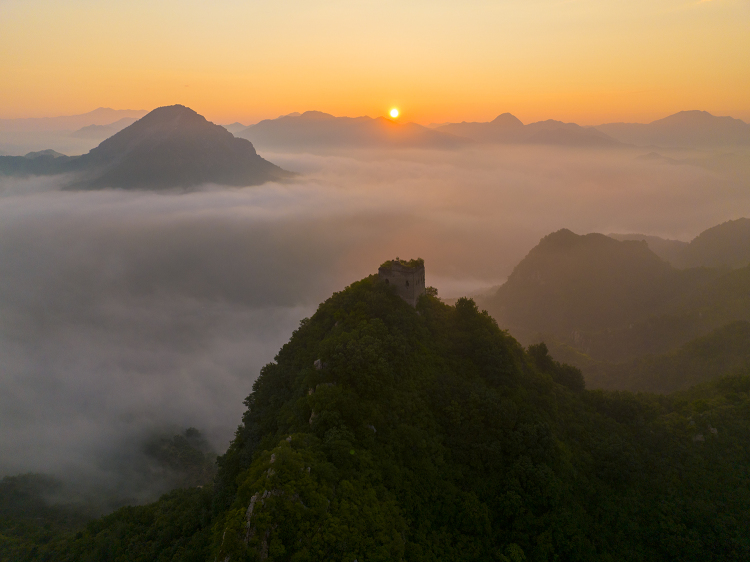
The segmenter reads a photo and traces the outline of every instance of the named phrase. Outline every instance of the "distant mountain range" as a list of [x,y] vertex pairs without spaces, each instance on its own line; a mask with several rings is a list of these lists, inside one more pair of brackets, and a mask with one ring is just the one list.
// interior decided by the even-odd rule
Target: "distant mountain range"
[[[750,145],[750,126],[739,119],[714,116],[704,111],[683,111],[648,124],[636,123],[610,123],[591,127],[551,120],[525,124],[509,113],[503,113],[490,122],[447,123],[426,127],[413,123],[405,123],[381,117],[338,117],[317,111],[308,111],[265,120],[249,127],[237,122],[223,126],[230,133],[250,141],[261,150],[323,152],[344,148],[385,148],[454,149],[481,143],[547,145],[584,148],[634,146],[657,148],[715,148]],[[50,118],[0,119],[0,148],[19,150],[22,146],[37,152],[46,138],[57,151],[86,146],[87,141],[102,141],[144,115],[147,111],[101,108],[85,114]],[[748,158],[732,154],[674,159],[653,152],[642,157],[662,163],[696,165],[709,169],[724,170],[728,167],[749,167]]]
[[641,146],[655,146],[685,148],[706,148],[750,144],[750,126],[739,119],[715,116],[705,111],[682,111],[647,124],[633,123],[610,123],[597,126],[596,129],[621,142]]
[[71,133],[71,137],[91,139],[105,139],[113,135],[137,121],[137,118],[131,117],[125,117],[112,123],[104,125],[98,125],[94,124],[85,126],[78,130]]
[[501,325],[523,341],[530,342],[539,337],[553,338],[580,351],[595,360],[622,361],[648,353],[663,353],[733,321],[750,319],[750,268],[747,249],[747,218],[710,228],[689,244],[662,240],[664,248],[682,248],[695,267],[678,270],[655,254],[644,240],[618,240],[599,234],[577,235],[565,229],[548,235],[518,264],[505,284],[494,294],[480,299],[480,305],[488,310]]
[[308,111],[301,114],[293,114],[262,121],[235,134],[249,140],[257,147],[264,150],[297,151],[328,151],[332,149],[353,148],[411,148],[454,149],[471,144],[471,140],[436,131],[414,123],[400,123],[381,117],[377,118],[363,117],[338,117],[318,111]]
[[0,119],[0,131],[18,132],[59,131],[75,131],[91,125],[110,125],[124,118],[138,119],[147,114],[146,110],[116,110],[109,108],[99,108],[88,113],[69,116],[34,118]]
[[548,120],[525,125],[518,119],[509,113],[505,113],[500,115],[491,122],[468,122],[443,124],[434,129],[438,131],[471,139],[478,142],[495,143],[530,144],[547,144],[569,146],[594,147],[611,147],[621,145],[618,141],[591,127],[582,127],[573,123],[565,123],[553,120]]
[[[591,127],[583,127],[576,124],[550,120],[524,125],[519,119],[508,113],[501,114],[491,122],[475,122],[449,123],[436,126],[435,130],[472,139],[479,142],[504,143],[544,144],[587,147],[610,147],[622,145],[653,146],[668,148],[714,148],[750,144],[750,126],[739,119],[714,116],[704,111],[682,111],[651,123],[612,123]],[[685,161],[679,162],[710,167],[712,163]]]
[[362,149],[385,148],[453,149],[483,143],[539,144],[586,147],[616,147],[621,143],[594,129],[552,120],[526,125],[508,113],[501,115],[490,123],[451,123],[432,128],[425,127],[414,123],[401,123],[385,118],[355,117],[339,117],[316,111],[309,111],[302,114],[293,114],[261,122],[236,133],[240,137],[246,138],[262,149],[282,151],[327,151],[344,148],[358,148]]
[[[707,148],[750,144],[750,126],[740,120],[729,117],[717,117],[702,111],[684,111],[649,124],[617,123],[589,127],[553,120],[525,124],[509,113],[503,113],[490,122],[446,123],[429,128],[413,123],[402,123],[381,117],[339,117],[316,111],[309,111],[302,114],[296,113],[264,121],[240,130],[240,123],[228,126],[237,136],[246,138],[262,149],[281,151],[326,151],[343,148],[400,148],[451,149],[479,143],[546,145],[593,148],[612,148],[626,146],[657,146],[667,148]],[[709,168],[723,166],[727,162],[681,161],[675,160],[671,163],[693,164]],[[726,155],[736,159],[736,155]]]
[[685,242],[638,234],[609,234],[610,237],[619,240],[644,240],[654,253],[677,268],[704,267],[723,267],[739,268],[750,264],[750,219],[741,218],[736,220],[726,222],[704,231],[689,243]]
[[252,144],[245,139],[236,138],[223,127],[213,124],[187,107],[176,105],[156,109],[106,140],[83,156],[70,157],[49,151],[28,154],[24,157],[0,157],[0,172],[17,175],[71,174],[70,189],[96,189],[110,187],[137,189],[160,189],[176,187],[190,187],[206,183],[237,186],[256,185],[269,181],[289,178],[291,174],[258,156]]
[[231,133],[234,134],[238,133],[243,130],[247,128],[247,125],[237,122],[234,123],[225,125],[222,126],[226,129]]

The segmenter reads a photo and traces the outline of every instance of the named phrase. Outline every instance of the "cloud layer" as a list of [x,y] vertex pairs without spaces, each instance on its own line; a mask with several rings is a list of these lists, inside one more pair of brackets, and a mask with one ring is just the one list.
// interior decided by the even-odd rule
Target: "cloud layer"
[[242,403],[262,365],[271,360],[301,320],[331,293],[375,271],[384,259],[424,257],[428,282],[448,298],[500,283],[542,235],[565,226],[577,232],[644,232],[688,239],[713,224],[750,214],[747,167],[724,175],[693,166],[674,166],[635,159],[636,151],[580,151],[503,147],[450,152],[352,153],[335,156],[263,155],[272,162],[302,174],[295,183],[240,189],[210,187],[191,193],[160,194],[122,191],[61,192],[55,179],[0,180],[0,474],[32,470],[85,477],[145,500],[144,483],[127,475],[128,459],[138,458],[141,441],[154,431],[176,431],[189,426],[201,428],[219,451],[227,445],[244,409]]

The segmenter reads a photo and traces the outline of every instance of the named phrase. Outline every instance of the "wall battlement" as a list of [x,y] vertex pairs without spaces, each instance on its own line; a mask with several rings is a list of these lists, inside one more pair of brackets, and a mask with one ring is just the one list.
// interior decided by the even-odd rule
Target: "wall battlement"
[[387,284],[395,287],[397,294],[412,306],[415,307],[418,300],[421,295],[425,294],[425,272],[424,261],[420,258],[408,261],[397,259],[387,261],[380,266],[378,270],[378,275],[380,280]]

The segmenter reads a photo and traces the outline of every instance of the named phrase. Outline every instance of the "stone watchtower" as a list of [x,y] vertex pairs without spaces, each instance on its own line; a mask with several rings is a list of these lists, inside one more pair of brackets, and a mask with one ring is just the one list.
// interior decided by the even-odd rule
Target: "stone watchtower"
[[397,259],[387,261],[380,266],[378,272],[379,279],[385,283],[394,286],[398,295],[403,298],[406,302],[415,307],[418,300],[421,295],[425,294],[425,273],[424,260],[420,258],[407,261],[396,258]]

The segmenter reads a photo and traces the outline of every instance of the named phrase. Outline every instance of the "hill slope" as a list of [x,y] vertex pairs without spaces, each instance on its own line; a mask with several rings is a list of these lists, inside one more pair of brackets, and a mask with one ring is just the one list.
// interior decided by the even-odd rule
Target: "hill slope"
[[586,371],[586,379],[589,385],[595,388],[666,393],[687,389],[692,386],[717,378],[728,372],[747,370],[750,365],[750,321],[736,321],[720,328],[707,335],[695,339],[666,354],[655,356],[647,356],[622,364],[609,364],[601,363],[590,366]]
[[750,555],[747,470],[750,454],[747,447],[750,377],[733,377],[670,399],[581,391],[573,371],[553,361],[541,346],[525,351],[467,298],[450,308],[431,296],[423,297],[415,311],[373,276],[337,293],[304,322],[259,377],[245,402],[248,408],[229,450],[219,461],[219,474],[212,491],[194,489],[168,495],[154,505],[122,510],[93,523],[77,535],[36,554],[62,560],[258,560],[463,561],[488,560],[744,560]]
[[726,266],[735,268],[747,266],[750,262],[750,219],[742,218],[732,221],[728,221],[704,231],[691,241],[683,257],[681,265],[685,267],[705,266],[710,267]]

